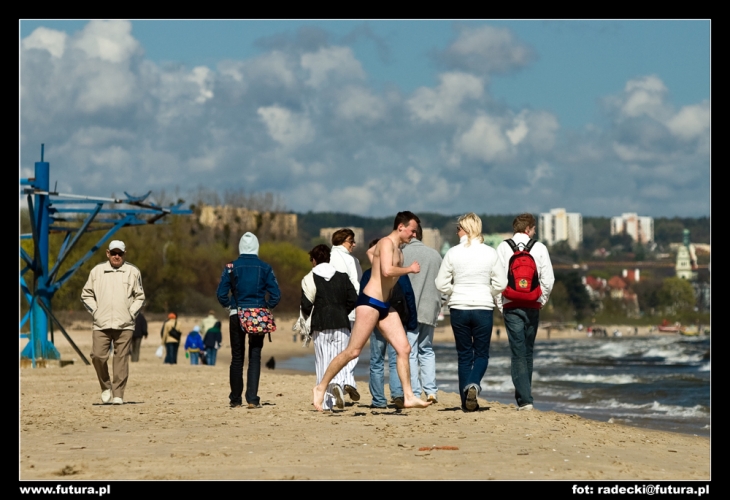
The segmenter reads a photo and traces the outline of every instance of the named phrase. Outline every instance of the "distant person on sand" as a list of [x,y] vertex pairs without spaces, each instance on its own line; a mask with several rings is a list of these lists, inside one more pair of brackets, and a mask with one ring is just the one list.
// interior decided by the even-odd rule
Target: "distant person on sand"
[[162,343],[165,347],[166,355],[165,354],[164,364],[177,364],[177,359],[181,336],[180,332],[177,328],[177,314],[171,311],[168,315],[168,319],[163,323],[161,333]]
[[209,310],[208,316],[202,319],[200,325],[200,333],[202,337],[207,333],[209,329],[213,327],[218,321],[213,310]]
[[[309,253],[313,270],[302,279],[302,294],[300,304],[302,316],[305,320],[311,315],[310,323],[315,352],[315,363],[317,383],[321,382],[325,372],[331,361],[346,348],[351,336],[348,314],[354,309],[357,298],[357,293],[346,273],[338,272],[330,262],[330,249],[325,245],[317,245]],[[344,408],[345,386],[354,386],[354,378],[352,372],[345,365],[334,377],[327,387],[322,405],[323,410],[330,410],[335,406],[340,409]]]
[[[128,377],[129,351],[135,324],[135,318],[144,304],[145,296],[142,285],[141,274],[137,267],[125,261],[126,246],[121,240],[113,240],[106,251],[107,261],[94,267],[89,274],[88,279],[82,290],[81,299],[84,305],[93,318],[92,345],[91,357],[101,389],[101,399],[103,403],[122,404]],[[114,351],[113,364],[113,381],[110,377],[107,364],[112,346]]]
[[200,327],[196,324],[194,328],[187,336],[185,344],[185,349],[190,361],[191,366],[200,364],[200,353],[204,350],[204,346],[202,338],[200,334]]
[[458,359],[458,379],[462,411],[472,412],[479,410],[478,396],[481,391],[481,381],[488,367],[489,353],[493,324],[493,311],[495,304],[495,296],[499,296],[507,284],[507,277],[504,269],[500,264],[496,251],[483,243],[481,219],[475,213],[469,213],[459,217],[457,225],[457,234],[460,240],[459,244],[449,249],[444,258],[437,276],[435,283],[438,290],[449,297],[450,318]]
[[[331,237],[332,247],[329,263],[339,272],[346,273],[356,292],[359,294],[360,288],[360,283],[363,273],[360,263],[352,254],[356,245],[355,236],[354,232],[348,228],[344,228],[336,231]],[[347,384],[343,388],[352,401],[359,401],[360,397],[354,376],[354,369],[358,362],[358,357],[349,362],[345,369],[349,371],[348,380],[352,382]],[[351,331],[355,320],[355,313],[354,308],[349,314],[348,318],[350,322],[350,329]]]
[[138,362],[140,354],[142,338],[148,337],[147,322],[141,310],[140,311],[135,319],[135,325],[132,338],[132,343],[130,353],[132,362]]
[[245,397],[249,409],[261,407],[258,391],[261,365],[261,352],[266,334],[275,331],[275,326],[271,310],[279,303],[281,295],[277,280],[270,265],[258,259],[259,243],[255,234],[248,232],[240,238],[238,259],[226,265],[221,276],[217,292],[217,299],[221,305],[230,309],[229,324],[232,356],[229,377],[231,391],[229,395],[230,407],[242,407],[243,381],[243,367],[245,355],[245,338],[248,334],[249,356]]
[[216,365],[217,351],[220,347],[222,342],[221,322],[217,320],[213,327],[209,328],[205,334],[203,341],[205,346],[207,365],[212,366]]
[[411,240],[403,249],[404,267],[417,260],[422,268],[418,274],[407,274],[415,295],[418,322],[416,330],[407,330],[407,335],[411,346],[410,365],[413,389],[416,396],[421,396],[421,388],[425,393],[428,401],[437,402],[436,365],[436,360],[433,348],[433,338],[442,304],[441,295],[434,284],[443,259],[438,251],[422,243],[423,235],[422,226],[418,224],[416,237]]
[[404,407],[425,407],[431,404],[416,397],[413,393],[410,380],[409,359],[410,347],[398,315],[388,302],[393,287],[400,276],[421,271],[417,262],[406,268],[401,267],[403,260],[400,245],[407,243],[415,236],[417,227],[420,221],[416,215],[410,212],[399,212],[395,218],[393,231],[367,252],[372,254],[372,275],[370,281],[358,296],[356,310],[356,319],[348,347],[331,362],[320,383],[313,388],[313,404],[318,411],[322,411],[322,405],[328,385],[341,369],[349,362],[358,356],[376,324],[383,335],[396,349],[398,374],[404,390]]
[[[511,352],[511,374],[515,390],[515,397],[519,410],[533,410],[533,398],[531,387],[533,368],[533,350],[538,327],[540,310],[547,302],[555,280],[548,251],[544,244],[534,240],[536,229],[536,220],[531,214],[525,213],[516,217],[513,222],[514,237],[499,244],[497,251],[500,262],[508,275],[508,287],[498,299],[498,305],[503,315]],[[511,263],[516,264],[518,260],[525,265],[522,269],[537,273],[537,283],[529,276],[516,276],[522,273],[514,264],[510,270]],[[534,263],[530,264],[523,252],[528,252]],[[533,285],[541,290],[536,299],[532,297],[536,289]],[[522,294],[527,298],[518,298]]]

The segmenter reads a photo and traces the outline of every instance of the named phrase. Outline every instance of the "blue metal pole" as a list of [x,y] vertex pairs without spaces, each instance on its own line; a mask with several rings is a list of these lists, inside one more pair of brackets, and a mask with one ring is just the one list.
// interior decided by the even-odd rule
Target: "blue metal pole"
[[[31,358],[32,366],[36,366],[36,358],[49,359],[60,359],[60,355],[56,348],[48,339],[49,318],[44,309],[37,301],[42,301],[50,311],[53,292],[48,286],[49,242],[49,230],[50,220],[49,207],[50,201],[47,194],[36,194],[34,199],[35,217],[35,224],[37,233],[38,257],[38,265],[35,270],[35,291],[36,299],[31,305],[31,328],[29,344],[20,355]],[[50,185],[49,172],[49,163],[43,161],[43,145],[41,151],[41,161],[35,163],[35,178],[33,182],[33,187],[47,193]]]

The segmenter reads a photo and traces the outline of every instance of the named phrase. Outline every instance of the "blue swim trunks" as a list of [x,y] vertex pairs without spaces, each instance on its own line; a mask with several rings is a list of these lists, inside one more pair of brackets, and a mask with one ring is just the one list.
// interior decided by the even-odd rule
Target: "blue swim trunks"
[[359,295],[356,303],[356,307],[362,305],[366,305],[371,307],[378,311],[379,315],[379,320],[381,321],[387,317],[389,313],[390,309],[390,304],[373,298],[361,292]]

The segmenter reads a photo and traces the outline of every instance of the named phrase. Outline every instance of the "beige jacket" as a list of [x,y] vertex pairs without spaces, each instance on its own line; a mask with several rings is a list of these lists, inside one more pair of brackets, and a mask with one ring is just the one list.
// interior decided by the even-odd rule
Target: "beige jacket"
[[113,329],[120,330],[133,330],[136,316],[144,303],[145,298],[140,271],[137,267],[127,262],[115,270],[108,261],[94,267],[91,272],[81,294],[81,299],[87,309],[93,315],[93,330]]

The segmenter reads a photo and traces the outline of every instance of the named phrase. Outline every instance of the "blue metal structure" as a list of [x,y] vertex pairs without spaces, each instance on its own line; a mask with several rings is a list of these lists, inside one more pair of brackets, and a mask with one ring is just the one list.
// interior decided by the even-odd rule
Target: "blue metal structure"
[[[35,369],[37,360],[61,359],[59,353],[53,344],[53,322],[57,324],[63,334],[86,364],[90,363],[73,342],[51,310],[51,300],[56,291],[120,229],[126,226],[158,223],[167,214],[192,214],[191,210],[180,208],[182,203],[165,207],[146,201],[151,192],[139,197],[132,196],[126,193],[124,199],[94,197],[64,194],[50,191],[50,164],[44,161],[44,145],[41,145],[41,161],[35,163],[35,178],[21,179],[22,193],[26,195],[31,225],[31,234],[21,234],[21,239],[33,239],[33,257],[20,246],[20,256],[26,266],[20,270],[20,286],[23,296],[30,305],[28,312],[21,318],[19,330],[30,320],[30,333],[20,335],[30,340],[21,353],[21,358],[30,359]],[[59,269],[84,233],[98,230],[106,231],[102,237],[74,264],[59,277]],[[53,267],[49,270],[49,236],[50,232],[66,233]],[[79,226],[59,225],[58,222],[68,222],[64,214],[74,215],[73,221],[86,217]],[[28,271],[33,271],[33,282],[29,285],[24,277]],[[102,208],[107,204],[114,204],[115,208]]]

